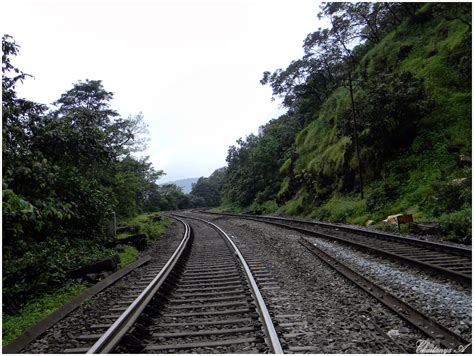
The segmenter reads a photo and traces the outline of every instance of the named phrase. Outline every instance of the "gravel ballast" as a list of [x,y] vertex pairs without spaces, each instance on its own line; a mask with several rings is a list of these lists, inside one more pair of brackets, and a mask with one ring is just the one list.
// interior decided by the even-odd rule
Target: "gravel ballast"
[[[402,353],[400,346],[407,352],[415,352],[417,341],[425,337],[382,305],[374,300],[354,285],[311,254],[297,242],[301,234],[291,233],[267,224],[251,221],[225,217],[219,217],[201,214],[201,217],[214,222],[231,235],[239,248],[260,257],[263,263],[277,282],[283,293],[290,297],[286,306],[288,314],[294,311],[302,315],[303,322],[307,323],[306,332],[314,334],[310,342],[313,347],[312,353]],[[382,334],[376,332],[380,327]],[[272,310],[272,303],[268,306]]]
[[[236,218],[194,213],[186,213],[213,222],[226,231],[246,258],[272,316],[286,353],[415,353],[418,340],[429,340],[424,335],[316,257],[298,242],[301,237],[305,237],[315,245],[410,304],[424,312],[438,322],[467,339],[471,338],[471,291],[453,282],[441,279],[343,244],[313,237],[264,223]],[[90,325],[103,323],[102,315],[114,314],[109,309],[116,307],[117,301],[140,284],[140,280],[148,271],[161,264],[165,256],[170,256],[182,237],[183,231],[181,224],[175,222],[150,248],[141,254],[151,254],[153,260],[149,264],[134,271],[104,291],[98,294],[51,328],[21,352],[31,353],[60,353],[66,349],[82,346],[76,339],[79,335],[91,334]],[[207,352],[205,349],[180,351],[180,353]],[[254,348],[249,345],[249,353]]]

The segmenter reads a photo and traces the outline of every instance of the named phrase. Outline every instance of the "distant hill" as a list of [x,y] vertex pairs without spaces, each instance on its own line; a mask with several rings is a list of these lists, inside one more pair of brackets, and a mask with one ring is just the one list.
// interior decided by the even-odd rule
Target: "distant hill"
[[197,182],[199,178],[185,178],[187,179],[182,179],[174,181],[172,181],[164,183],[162,184],[174,184],[181,188],[182,188],[183,192],[187,194],[191,192],[192,187],[192,183],[193,184]]

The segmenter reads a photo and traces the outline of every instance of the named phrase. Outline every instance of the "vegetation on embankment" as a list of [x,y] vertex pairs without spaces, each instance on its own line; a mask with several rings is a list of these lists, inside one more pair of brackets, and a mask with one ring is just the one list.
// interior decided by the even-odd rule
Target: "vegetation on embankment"
[[[159,216],[155,213],[144,213],[133,218],[120,221],[120,225],[127,226],[139,226],[139,232],[147,235],[147,243],[150,244],[165,232],[167,228],[171,225],[172,221],[170,218],[160,215],[161,220],[155,220],[152,218]],[[139,251],[134,246],[122,246],[123,251],[119,252],[120,262],[121,268],[135,261],[139,258]],[[130,236],[132,233],[121,233],[116,236],[117,239],[122,239]]]
[[[471,3],[324,3],[319,14],[332,25],[327,29],[320,29],[308,35],[304,42],[305,57],[292,62],[287,68],[265,73],[261,83],[271,85],[274,96],[282,98],[287,113],[263,126],[257,136],[251,135],[229,148],[228,165],[223,187],[224,205],[227,210],[298,215],[329,221],[364,224],[369,220],[379,221],[392,214],[411,213],[417,222],[439,222],[446,238],[470,243],[471,230]],[[358,138],[364,197],[360,196],[357,152],[354,137]],[[360,42],[351,49],[355,37]],[[354,104],[352,109],[351,88]]]
[[78,283],[71,283],[51,293],[46,294],[31,301],[25,305],[18,311],[14,314],[10,315],[2,314],[2,345],[5,346],[7,345],[26,330],[37,323],[58,308],[67,303],[82,292],[87,288],[84,284]]
[[[64,285],[68,281],[67,272],[110,255],[111,251],[102,247],[113,239],[108,230],[114,213],[119,220],[135,216],[140,213],[176,208],[176,200],[170,199],[171,191],[178,189],[174,186],[161,187],[156,182],[164,173],[153,168],[147,158],[136,158],[135,153],[144,149],[146,141],[146,127],[141,114],[124,118],[111,108],[113,93],[106,91],[100,80],[86,80],[75,83],[50,106],[34,102],[18,96],[17,87],[30,76],[14,66],[14,58],[19,52],[19,47],[9,35],[3,35],[2,40],[2,155],[3,179],[2,183],[3,233],[3,315],[13,315],[28,302]],[[133,258],[134,251],[127,250],[127,260]]]
[[[12,37],[5,34],[2,38],[2,147],[3,267],[3,312],[7,315],[16,313],[26,303],[65,284],[68,271],[110,255],[112,251],[102,248],[112,239],[109,228],[114,215],[120,221],[144,212],[170,210],[220,204],[220,196],[215,194],[220,188],[219,178],[223,172],[218,169],[211,177],[199,179],[190,195],[185,194],[174,184],[159,185],[155,182],[165,173],[153,168],[147,157],[138,159],[134,154],[145,149],[147,131],[141,114],[124,118],[111,108],[113,93],[106,91],[100,80],[86,80],[75,83],[50,106],[34,102],[18,96],[17,87],[30,76],[14,66],[14,58],[19,52],[19,46]],[[122,253],[123,264],[137,257],[136,250],[127,246]],[[150,236],[159,234],[155,225],[145,225],[142,230]]]
[[[87,288],[87,284],[74,281],[67,281],[65,286],[60,287],[43,294],[39,295],[22,306],[17,312],[9,314],[3,314],[2,319],[2,345],[5,346],[32,326],[61,306],[69,302],[81,293]],[[134,225],[139,226],[139,232],[147,234],[147,239],[150,244],[162,235],[171,224],[173,222],[169,218],[162,216],[160,221],[152,219],[159,215],[155,213],[144,213],[132,218],[124,219],[120,223],[127,226]],[[120,259],[120,267],[124,267],[131,263],[139,259],[139,251],[133,246],[122,245],[118,252]],[[110,256],[118,253],[117,252],[111,249],[104,249],[100,252],[104,256]],[[124,233],[116,236],[117,240],[130,235],[130,234]]]

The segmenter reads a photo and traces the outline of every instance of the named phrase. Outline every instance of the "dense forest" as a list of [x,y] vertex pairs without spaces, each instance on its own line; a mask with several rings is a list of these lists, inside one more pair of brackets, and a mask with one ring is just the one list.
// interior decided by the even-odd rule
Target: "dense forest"
[[369,220],[380,221],[390,214],[411,213],[416,221],[437,222],[446,237],[469,242],[471,233],[471,3],[375,3],[322,3],[318,16],[330,25],[307,35],[303,42],[304,56],[291,62],[287,68],[264,73],[261,83],[271,87],[274,98],[279,98],[288,111],[260,128],[258,135],[251,134],[230,147],[227,158],[228,166],[223,185],[224,206],[229,210],[257,213],[278,213],[307,216],[323,220],[364,224]]
[[3,144],[2,148],[3,190],[3,310],[7,313],[13,312],[26,301],[64,282],[69,270],[113,253],[103,247],[111,237],[107,230],[114,216],[119,220],[131,217],[143,212],[171,210],[202,206],[215,206],[220,204],[220,193],[223,170],[218,170],[208,178],[202,178],[195,184],[193,192],[187,196],[174,184],[157,185],[156,181],[165,173],[153,168],[147,157],[137,159],[135,154],[145,149],[147,129],[141,113],[124,119],[110,107],[114,94],[107,91],[99,80],[78,81],[50,106],[17,97],[16,87],[30,76],[14,66],[11,61],[19,52],[19,46],[12,37],[5,35],[2,39],[2,126]]

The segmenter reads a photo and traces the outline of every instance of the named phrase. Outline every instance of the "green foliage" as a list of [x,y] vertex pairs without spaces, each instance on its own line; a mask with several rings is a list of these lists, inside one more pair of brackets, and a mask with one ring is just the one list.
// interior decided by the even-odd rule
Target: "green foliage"
[[185,209],[191,207],[190,197],[184,193],[179,187],[174,184],[170,184],[158,185],[154,184],[153,189],[149,192],[147,197],[147,201],[145,205],[145,211],[161,211],[172,210]]
[[162,235],[171,224],[172,220],[165,216],[161,216],[161,220],[157,221],[153,221],[153,217],[158,215],[155,213],[143,213],[129,219],[124,219],[121,224],[130,225],[138,225],[140,228],[140,232],[146,234],[151,241],[157,238]]
[[242,208],[232,204],[228,203],[224,203],[220,206],[215,208],[209,209],[209,211],[218,213],[222,212],[235,213],[242,213]]
[[277,201],[272,200],[270,201],[266,201],[262,203],[253,202],[249,207],[248,206],[247,212],[251,214],[258,214],[256,215],[265,214],[270,214],[275,212],[278,210],[278,206],[276,202]]
[[56,309],[65,304],[85,290],[86,286],[82,284],[74,283],[65,286],[52,293],[31,301],[23,307],[15,315],[3,315],[2,320],[2,345],[4,346],[8,345],[11,341],[20,335],[30,327],[34,325]]
[[[471,152],[472,115],[471,72],[471,3],[323,3],[319,16],[327,19],[331,26],[308,34],[303,45],[305,56],[291,62],[287,68],[264,73],[262,83],[271,86],[274,97],[281,97],[288,113],[269,123],[267,127],[277,124],[291,132],[286,139],[263,132],[238,141],[239,146],[230,148],[227,160],[229,165],[224,186],[227,205],[257,211],[268,202],[276,201],[279,212],[297,215],[307,215],[332,221],[364,223],[369,219],[380,220],[391,214],[402,212],[412,213],[417,221],[441,222],[447,237],[461,239],[469,234],[471,185],[452,185],[455,179],[466,178],[470,182],[471,170],[459,161],[460,155],[470,156]],[[354,195],[358,188],[359,177],[354,137],[358,137],[366,200],[358,199]],[[354,123],[348,79],[351,73],[356,123]],[[263,154],[268,149],[272,154]],[[274,136],[276,143],[270,144]]]
[[222,199],[221,194],[223,183],[224,178],[226,173],[226,167],[215,170],[208,178],[203,177],[199,178],[197,182],[192,185],[192,189],[190,195],[190,203],[192,207],[214,207],[220,205]]
[[149,221],[142,225],[141,230],[144,233],[146,233],[149,239],[153,240],[157,238],[163,234],[171,223],[172,222],[169,218],[165,217],[162,217],[162,220],[157,222],[151,221]]
[[353,222],[352,217],[357,216],[364,216],[365,205],[365,201],[360,199],[359,197],[347,197],[333,196],[327,203],[320,207],[313,210],[310,214],[311,217],[316,219],[342,223]]
[[91,244],[86,241],[62,240],[62,241],[52,238],[29,246],[28,250],[18,255],[12,247],[4,247],[3,256],[3,299],[4,307],[3,311],[9,314],[13,313],[21,306],[23,302],[37,296],[41,295],[46,291],[59,287],[65,282],[67,271],[77,267],[112,255],[112,251]]
[[440,216],[438,220],[445,235],[448,239],[457,242],[469,243],[471,241],[472,231],[472,207],[467,207],[464,209],[455,211],[451,213],[447,213]]
[[401,182],[395,180],[393,176],[389,176],[388,179],[383,180],[374,182],[371,186],[367,193],[366,204],[366,210],[369,212],[379,212],[384,211],[387,204],[397,199],[400,195]]
[[135,247],[129,246],[124,246],[123,248],[123,252],[119,252],[120,262],[120,267],[124,267],[137,260],[139,256],[139,252],[138,251]]
[[[141,233],[145,233],[149,242],[150,242],[160,237],[165,232],[172,222],[168,217],[162,216],[160,221],[153,221],[153,217],[158,215],[155,213],[145,213],[135,216],[135,217],[122,220],[122,223],[128,225],[138,225]],[[123,246],[124,251],[119,253],[121,263],[122,268],[135,261],[139,258],[139,253],[136,248],[129,246]],[[131,234],[122,234],[115,236],[119,239],[128,237]]]
[[297,132],[301,127],[297,119],[283,114],[279,119],[273,120],[260,128],[259,136],[249,135],[244,142],[241,138],[237,142],[238,146],[233,146],[229,148],[227,159],[228,165],[223,186],[224,201],[233,202],[241,206],[248,206],[254,202],[260,204],[268,200],[274,200],[279,190],[279,186],[283,179],[283,175],[280,171],[280,166],[285,160],[283,156],[290,148]]
[[153,169],[147,158],[137,159],[130,154],[143,149],[146,140],[142,135],[147,131],[141,114],[123,119],[109,106],[114,94],[105,90],[100,80],[80,81],[58,99],[52,108],[20,98],[16,95],[16,86],[29,76],[12,65],[11,57],[18,54],[19,47],[9,35],[2,38],[2,104],[3,232],[3,312],[13,313],[25,302],[66,281],[67,271],[111,253],[101,247],[108,238],[106,231],[114,211],[119,217],[132,216],[151,207],[150,200],[158,190],[155,181],[164,173]]

